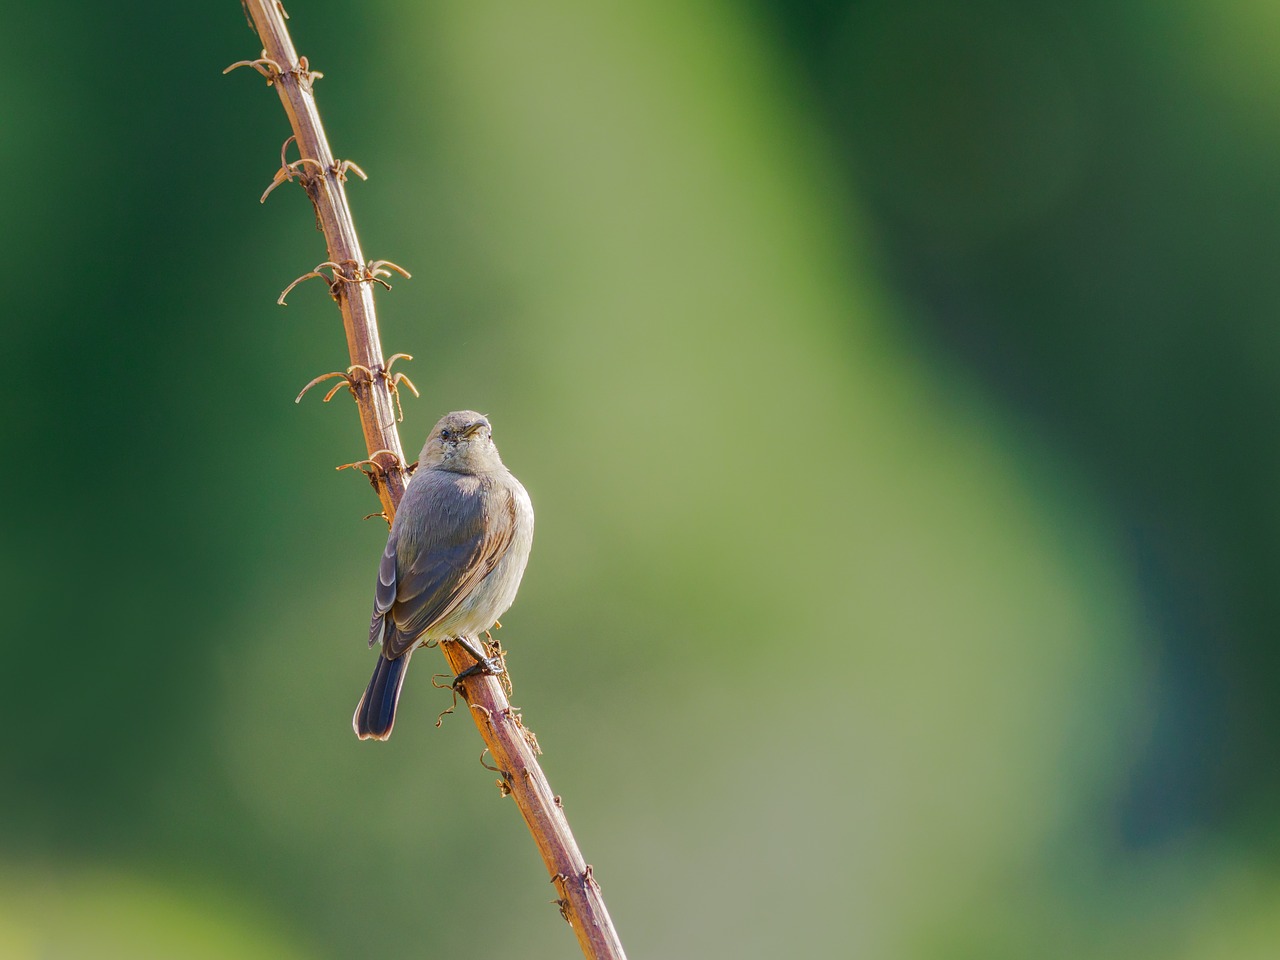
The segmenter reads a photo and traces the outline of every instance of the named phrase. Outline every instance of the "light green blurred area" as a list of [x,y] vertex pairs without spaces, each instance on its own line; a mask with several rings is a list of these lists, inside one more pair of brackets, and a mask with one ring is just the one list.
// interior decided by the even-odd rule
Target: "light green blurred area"
[[58,960],[93,957],[102,960],[166,960],[177,957],[199,960],[230,957],[294,960],[310,954],[296,949],[276,930],[270,918],[230,899],[224,891],[195,889],[184,883],[147,881],[121,871],[43,866],[0,876],[0,955],[10,960]]
[[[402,438],[414,451],[440,412],[471,407],[490,414],[503,455],[534,497],[539,529],[528,575],[502,632],[520,704],[632,957],[1265,957],[1280,935],[1275,868],[1246,844],[1204,838],[1152,851],[1117,850],[1107,819],[1153,729],[1153,630],[1114,511],[1092,475],[925,336],[894,287],[823,118],[760,10],[720,3],[616,5],[558,2],[291,7],[297,44],[327,76],[317,90],[338,156],[356,158],[372,179],[349,187],[367,255],[403,263],[415,276],[379,298],[386,351],[410,351],[422,400],[407,402]],[[88,468],[108,477],[88,498],[76,480],[48,536],[0,558],[16,600],[83,537],[98,544],[62,578],[75,628],[60,650],[74,678],[63,688],[14,653],[25,740],[38,712],[53,713],[45,747],[15,747],[0,796],[10,816],[0,847],[0,957],[458,956],[568,957],[574,949],[517,812],[476,761],[481,745],[463,711],[433,725],[450,700],[428,682],[444,662],[419,654],[389,744],[357,743],[348,724],[372,660],[361,641],[383,529],[356,520],[375,503],[357,479],[329,467],[361,455],[347,397],[289,402],[311,375],[345,365],[339,320],[319,285],[300,287],[282,312],[271,297],[324,254],[299,190],[255,204],[286,128],[273,94],[246,72],[215,82],[218,67],[256,52],[231,3],[177,60],[200,79],[189,100],[137,101],[143,74],[103,81],[106,118],[144,147],[177,138],[185,173],[159,186],[120,156],[108,196],[49,183],[48,201],[92,249],[130,238],[147,245],[129,271],[154,271],[157,280],[127,305],[85,277],[44,295],[55,330],[14,324],[25,355],[69,343],[84,368],[113,361],[139,377],[116,402],[72,385],[58,410],[98,436]],[[93,226],[94,209],[150,192],[161,221]],[[33,124],[49,151],[64,151],[55,83]],[[991,236],[1022,221],[991,203]],[[9,215],[44,229],[23,198]],[[113,24],[129,52],[147,41]]]

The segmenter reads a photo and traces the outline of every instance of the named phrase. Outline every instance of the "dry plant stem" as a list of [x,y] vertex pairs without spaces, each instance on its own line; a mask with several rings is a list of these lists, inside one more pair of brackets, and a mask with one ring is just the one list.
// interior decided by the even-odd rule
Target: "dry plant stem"
[[[503,789],[511,793],[539,847],[553,883],[561,911],[572,926],[586,958],[625,958],[625,952],[611,921],[601,891],[576,844],[559,797],[555,796],[536,758],[536,742],[520,723],[519,712],[511,707],[499,682],[494,677],[482,676],[466,681],[465,694],[471,713],[499,770]],[[440,645],[455,675],[475,663],[459,644],[445,643]]]
[[[301,160],[299,177],[312,201],[327,244],[328,260],[354,275],[366,265],[346,197],[343,180],[328,143],[311,87],[312,82],[305,67],[301,65],[277,1],[246,0],[245,6],[262,41],[265,56],[281,69],[271,77],[293,130]],[[403,452],[395,425],[395,409],[384,364],[376,318],[372,282],[337,282],[332,286],[342,312],[351,362],[373,373],[371,379],[352,379],[367,449],[382,469],[370,470],[370,476],[389,520],[406,487]],[[378,461],[375,451],[387,451],[395,456],[394,464],[386,454]]]
[[[297,175],[312,200],[328,247],[328,259],[349,279],[335,280],[332,289],[341,307],[353,371],[363,368],[370,377],[351,377],[369,456],[381,468],[368,471],[390,522],[405,489],[407,477],[396,424],[391,385],[383,359],[375,313],[372,282],[360,279],[365,264],[343,188],[342,166],[333,161],[311,88],[311,77],[292,44],[279,0],[245,0],[245,6],[264,47],[264,72],[276,88],[291,124],[300,154]],[[502,789],[513,796],[536,842],[556,891],[555,901],[573,929],[588,960],[625,960],[625,955],[592,872],[578,848],[561,805],[536,760],[536,741],[527,733],[496,677],[476,676],[465,680],[463,692],[472,716],[500,772]],[[440,644],[455,675],[473,665],[473,659],[456,643]]]

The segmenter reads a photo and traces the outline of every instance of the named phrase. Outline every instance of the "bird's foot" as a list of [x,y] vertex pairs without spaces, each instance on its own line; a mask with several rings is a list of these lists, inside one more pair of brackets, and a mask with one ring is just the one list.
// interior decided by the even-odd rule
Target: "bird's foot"
[[478,646],[472,638],[466,637],[459,637],[454,640],[465,649],[476,661],[474,665],[458,674],[454,679],[452,685],[455,690],[460,690],[462,682],[471,677],[479,675],[501,675],[505,673],[505,668],[501,656],[488,656],[486,652]]
[[455,676],[451,686],[456,690],[461,690],[463,681],[474,676],[483,675],[503,675],[505,671],[500,658],[487,658],[482,660]]

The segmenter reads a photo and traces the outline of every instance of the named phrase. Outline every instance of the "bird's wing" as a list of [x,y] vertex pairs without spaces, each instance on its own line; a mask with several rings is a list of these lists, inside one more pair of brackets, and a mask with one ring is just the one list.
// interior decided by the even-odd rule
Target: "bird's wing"
[[375,590],[374,609],[370,627],[369,646],[372,647],[383,639],[385,620],[386,615],[393,605],[396,597],[397,585],[396,559],[398,540],[397,533],[393,530],[390,534],[380,562]]
[[[511,544],[515,526],[515,504],[507,487],[491,480],[433,471],[415,480],[409,491],[418,486],[417,517],[426,519],[425,528],[414,533],[414,549],[404,551],[402,542],[392,548],[396,574],[394,601],[387,611],[391,621],[384,635],[384,656],[395,658],[411,648],[418,638],[448,616],[493,569]],[[382,600],[383,575],[380,568],[378,605]]]

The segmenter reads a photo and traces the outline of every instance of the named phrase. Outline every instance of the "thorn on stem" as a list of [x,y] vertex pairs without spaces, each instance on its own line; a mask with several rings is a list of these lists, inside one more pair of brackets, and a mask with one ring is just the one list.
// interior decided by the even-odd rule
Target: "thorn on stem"
[[402,352],[398,352],[389,357],[385,363],[384,369],[386,373],[390,373],[391,369],[397,360],[402,359],[409,361],[414,359],[412,355]]
[[397,422],[403,422],[403,414],[398,391],[399,384],[403,382],[406,385],[416,398],[420,398],[420,394],[418,390],[411,380],[403,372],[398,372],[395,376],[389,383],[389,388],[396,405],[397,411]]
[[375,484],[377,475],[386,475],[391,468],[386,467],[375,458],[382,454],[386,454],[392,458],[394,462],[393,466],[403,469],[403,464],[399,456],[393,451],[386,449],[381,449],[374,452],[369,458],[337,466],[335,470],[350,469],[358,469],[362,472],[366,473]]
[[[341,285],[376,282],[389,291],[392,286],[383,279],[391,275],[389,267],[407,278],[411,275],[402,268],[388,261],[371,261],[365,265],[353,260],[346,260],[343,264],[327,261],[317,265],[313,270],[296,279],[282,292],[277,301],[281,305],[286,305],[285,298],[293,288],[305,280],[315,277],[327,280],[331,296],[335,301],[339,300]],[[350,275],[344,271],[344,264],[349,265],[351,271]],[[330,270],[330,277],[325,277],[322,270]]]
[[367,269],[371,275],[390,276],[388,270],[393,270],[408,279],[412,276],[407,270],[390,261],[384,260],[370,261],[367,265]]
[[324,169],[318,161],[312,158],[304,157],[289,163],[283,163],[280,169],[275,174],[271,183],[260,197],[260,203],[264,203],[268,196],[279,186],[286,181],[291,182],[296,178],[300,180],[305,187],[309,181],[308,177],[300,168],[305,164],[313,164],[322,174]]
[[251,67],[261,74],[266,80],[268,86],[272,86],[284,72],[278,63],[267,56],[264,49],[260,58],[253,60],[244,60],[233,63],[222,71],[223,75],[228,74],[238,68],[243,67]]
[[331,168],[330,168],[340,182],[346,182],[347,179],[346,172],[351,171],[365,181],[369,180],[367,174],[354,162],[349,160],[339,161],[335,159]]
[[406,278],[411,278],[411,274],[406,270],[393,262],[386,260],[369,261],[368,268],[372,271],[389,275],[384,268],[388,268],[397,272]]
[[[304,395],[312,388],[324,381],[333,378],[342,378],[342,382],[335,385],[327,392],[323,399],[326,404],[339,390],[346,386],[357,400],[359,399],[358,388],[363,384],[370,383],[376,378],[371,370],[363,364],[352,364],[345,372],[337,371],[318,376],[306,385],[295,399],[295,403],[299,403]],[[395,392],[393,384],[391,392]]]
[[[357,469],[365,475],[373,489],[381,495],[381,488],[392,469],[398,468],[403,470],[403,464],[400,458],[392,451],[383,449],[374,452],[370,458],[336,466],[335,470],[352,469]],[[394,462],[390,467],[382,465],[376,458],[382,454],[386,454],[392,458]]]
[[311,70],[306,56],[299,56],[297,66],[290,71],[298,80],[300,84],[310,90],[315,81],[324,77],[322,72]]
[[566,884],[570,878],[566,875],[562,873],[557,873],[549,879],[556,887],[560,897],[549,902],[557,906],[563,919],[572,926],[572,922],[570,918],[569,909],[570,904],[567,894]]
[[391,369],[397,359],[413,360],[412,356],[405,353],[396,353],[391,356],[382,367],[381,374],[387,381],[387,385],[396,409],[396,422],[403,422],[403,413],[398,388],[402,381],[417,399],[421,396],[419,391],[407,375],[402,372],[391,374]]
[[[305,394],[311,389],[323,381],[336,377],[343,378],[345,384],[339,384],[338,388],[347,383],[348,374],[340,371],[335,371],[318,376],[309,382],[300,392],[295,399],[295,404],[299,403]],[[332,395],[332,391],[324,397],[326,403]]]
[[[307,273],[297,278],[284,289],[278,298],[277,303],[283,306],[287,305],[285,298],[295,287],[306,280],[313,278],[319,278],[329,282],[331,296],[336,300],[337,296],[335,288],[341,275],[341,266],[331,261],[325,261]],[[321,271],[326,268],[330,269],[335,279],[329,280]]]
[[329,390],[323,398],[322,402],[326,403],[330,401],[335,394],[345,385],[355,396],[355,390],[353,385],[349,382],[345,384],[337,384]]

